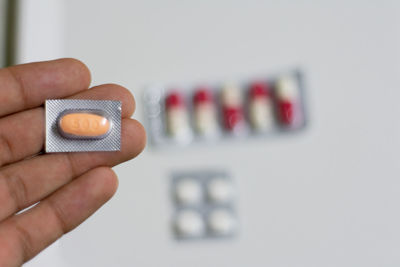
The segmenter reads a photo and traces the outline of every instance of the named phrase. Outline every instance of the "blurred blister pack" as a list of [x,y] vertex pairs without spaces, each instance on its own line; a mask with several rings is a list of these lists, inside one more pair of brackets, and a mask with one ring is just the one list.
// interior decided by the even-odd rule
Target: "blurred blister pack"
[[238,232],[238,217],[235,209],[236,189],[230,175],[226,172],[213,170],[202,170],[198,171],[192,171],[176,172],[172,174],[171,187],[171,195],[174,208],[172,223],[173,232],[176,239],[181,240],[186,240],[210,238],[223,238],[234,237]]
[[219,83],[215,85],[207,86],[172,87],[158,86],[149,87],[144,94],[145,109],[151,143],[157,147],[181,145],[188,145],[198,143],[215,143],[227,140],[240,140],[253,138],[274,136],[286,133],[293,133],[306,127],[306,115],[303,76],[300,71],[296,70],[268,78],[236,83]]
[[59,99],[45,101],[46,140],[45,143],[45,152],[74,152],[97,151],[119,151],[121,148],[121,111],[122,105],[120,101],[106,100],[91,100]]

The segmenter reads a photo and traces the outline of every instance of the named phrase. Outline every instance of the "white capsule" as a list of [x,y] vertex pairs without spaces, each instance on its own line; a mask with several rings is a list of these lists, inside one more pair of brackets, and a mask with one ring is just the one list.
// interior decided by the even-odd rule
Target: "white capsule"
[[244,119],[245,119],[243,108],[243,98],[240,90],[236,85],[228,84],[224,86],[221,93],[222,117],[222,122],[225,130],[232,133],[239,134],[243,133],[245,127],[245,123]]
[[276,92],[276,96],[277,116],[280,124],[284,127],[293,129],[301,126],[304,122],[304,115],[301,108],[302,103],[299,97],[300,91],[299,83],[297,77],[294,75],[286,75],[288,76],[283,76],[277,80],[275,88]]
[[202,236],[205,232],[205,224],[202,216],[199,212],[192,210],[182,210],[177,214],[176,221],[176,230],[179,235],[183,237],[197,237]]
[[232,213],[231,211],[224,209],[218,209],[213,211],[208,215],[207,221],[208,225],[208,226],[211,231],[214,235],[228,235],[233,234],[236,228],[237,224],[236,219]]
[[167,128],[169,135],[179,140],[185,140],[189,138],[191,133],[187,111],[186,109],[178,107],[179,108],[170,108],[167,112]]
[[215,178],[211,180],[210,180],[207,185],[207,196],[210,201],[214,203],[227,203],[231,201],[232,201],[234,194],[234,189],[232,183],[228,179],[222,178]]
[[168,134],[177,141],[184,143],[190,141],[191,137],[191,131],[189,123],[188,111],[186,106],[184,97],[182,93],[178,91],[172,91],[168,93],[165,99],[166,117],[166,126]]
[[175,188],[175,192],[177,201],[181,204],[188,205],[193,205],[201,202],[201,201],[203,197],[203,192],[201,184],[196,180],[192,178],[184,178],[177,182]]
[[274,117],[272,104],[270,100],[269,99],[261,98],[257,98],[252,100],[251,101],[249,107],[249,118],[251,122],[253,128],[259,131],[265,131],[273,127],[274,121]]
[[212,136],[216,134],[218,129],[217,120],[217,116],[215,108],[213,104],[199,104],[195,109],[194,114],[195,126],[196,130],[200,135],[207,136]]

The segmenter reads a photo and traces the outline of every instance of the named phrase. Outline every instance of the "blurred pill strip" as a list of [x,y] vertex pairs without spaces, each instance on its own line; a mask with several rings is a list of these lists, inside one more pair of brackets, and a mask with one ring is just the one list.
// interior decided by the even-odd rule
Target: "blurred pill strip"
[[175,87],[171,88],[157,87],[149,89],[145,102],[148,111],[147,116],[150,121],[150,134],[155,144],[191,144],[199,141],[212,142],[231,138],[250,138],[263,135],[268,136],[272,133],[291,132],[305,127],[305,116],[303,99],[302,76],[299,71],[286,73],[270,79],[259,79],[244,83],[227,82],[217,86],[199,85],[188,88],[181,88]]

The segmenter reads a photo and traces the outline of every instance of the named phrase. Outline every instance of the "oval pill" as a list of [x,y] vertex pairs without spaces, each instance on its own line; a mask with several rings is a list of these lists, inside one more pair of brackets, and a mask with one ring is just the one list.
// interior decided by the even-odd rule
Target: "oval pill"
[[75,112],[63,115],[59,120],[58,126],[61,133],[65,136],[71,138],[100,138],[104,137],[109,132],[111,128],[111,124],[109,120],[104,116],[97,114],[89,113],[87,112],[83,113]]

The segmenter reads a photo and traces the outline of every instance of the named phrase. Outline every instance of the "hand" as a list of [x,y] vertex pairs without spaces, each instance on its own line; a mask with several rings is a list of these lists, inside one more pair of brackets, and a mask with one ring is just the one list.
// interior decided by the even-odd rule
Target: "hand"
[[[0,266],[19,266],[33,257],[53,242],[80,224],[112,197],[118,186],[117,177],[110,167],[131,159],[136,156],[143,150],[145,143],[145,132],[140,123],[130,118],[135,108],[134,98],[128,90],[115,84],[100,85],[87,90],[90,84],[90,73],[86,66],[77,60],[69,59],[63,59],[54,61],[27,64],[0,69]],[[44,145],[44,109],[42,105],[46,99],[56,99],[59,98],[121,100],[122,104],[122,151],[112,152],[59,153],[38,155]],[[17,213],[38,202],[35,206],[21,213]]]

